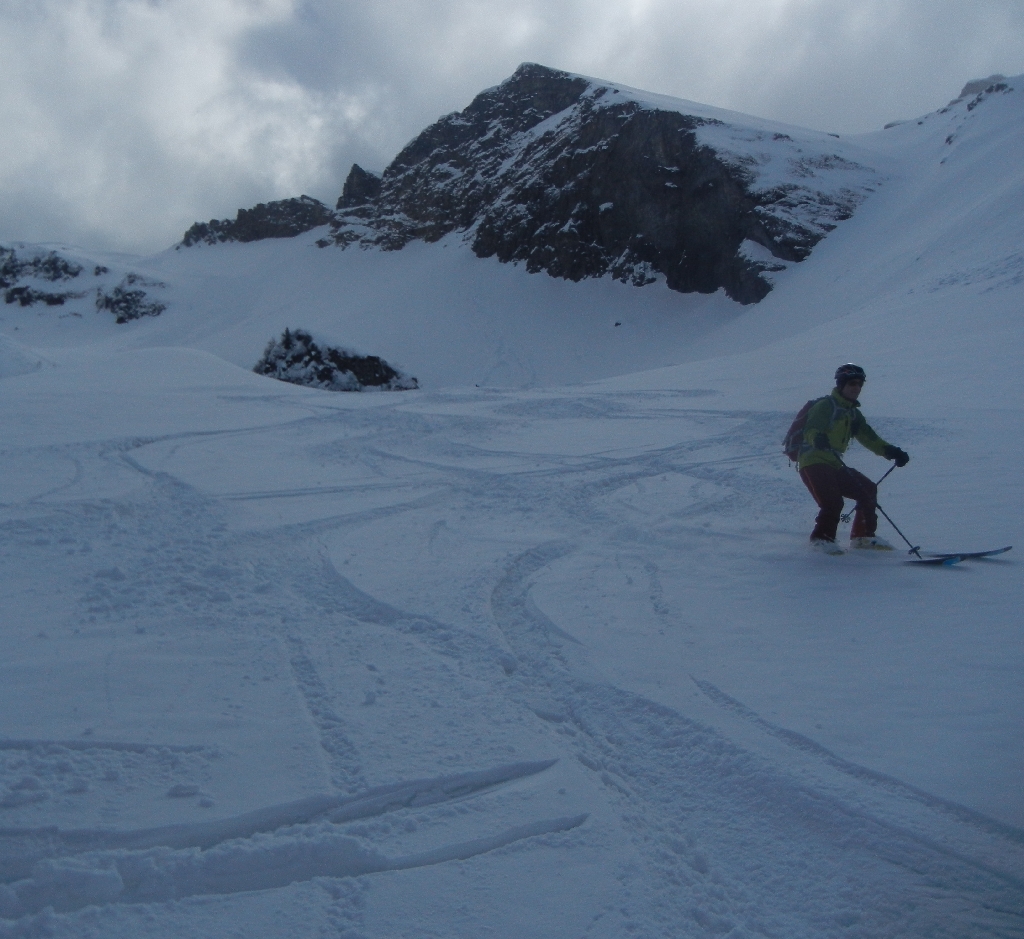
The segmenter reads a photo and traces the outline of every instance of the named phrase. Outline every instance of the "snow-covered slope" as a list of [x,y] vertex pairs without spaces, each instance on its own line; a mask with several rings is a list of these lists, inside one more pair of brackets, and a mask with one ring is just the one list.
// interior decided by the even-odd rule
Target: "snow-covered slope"
[[[144,259],[70,257],[118,286],[131,272],[157,283],[164,313],[120,324],[89,295],[54,306],[0,306],[0,636],[0,937],[341,936],[345,937],[562,936],[1019,937],[1024,903],[1022,630],[1020,406],[1012,392],[1021,355],[1024,81],[1014,79],[941,112],[852,142],[888,181],[754,307],[602,279],[570,283],[476,257],[456,238],[395,252],[318,250],[315,238],[211,246]],[[882,484],[882,505],[912,539],[930,549],[1019,546],[1002,560],[942,570],[906,567],[900,557],[809,556],[804,545],[814,509],[777,443],[792,414],[848,358],[868,368],[863,407],[876,429],[913,456]],[[250,372],[264,345],[286,327],[304,328],[417,374],[421,391],[343,395],[292,386]],[[883,462],[860,450],[851,462],[878,476]]]
[[[1022,344],[1021,291],[1024,279],[1024,166],[1015,156],[1024,128],[1024,81],[1018,77],[921,119],[860,138],[858,144],[875,152],[875,162],[892,180],[816,249],[813,264],[777,275],[778,289],[751,314],[741,317],[690,353],[694,356],[752,351],[736,364],[744,374],[753,372],[787,395],[810,379],[824,357],[872,362],[875,374],[892,380],[871,393],[884,395],[885,407],[922,409],[939,415],[951,407],[1017,407],[1006,397]],[[780,375],[779,360],[788,364]]]

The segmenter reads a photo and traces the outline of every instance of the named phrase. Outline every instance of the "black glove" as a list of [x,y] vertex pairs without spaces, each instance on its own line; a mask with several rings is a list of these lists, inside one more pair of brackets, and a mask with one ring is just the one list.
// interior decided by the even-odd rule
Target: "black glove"
[[832,449],[830,441],[825,433],[818,433],[814,439],[814,445],[816,449],[823,450],[830,450]]
[[906,452],[897,447],[889,445],[884,452],[884,457],[894,461],[897,467],[903,467],[909,462],[910,458]]

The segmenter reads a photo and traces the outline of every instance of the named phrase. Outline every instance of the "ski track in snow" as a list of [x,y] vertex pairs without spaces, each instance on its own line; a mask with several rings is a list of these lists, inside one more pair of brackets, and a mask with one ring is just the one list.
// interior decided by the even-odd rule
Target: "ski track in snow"
[[[584,823],[586,815],[539,820],[489,836],[390,859],[335,831],[333,825],[405,809],[448,802],[545,771],[554,761],[530,764],[515,764],[491,770],[377,788],[354,798],[319,796],[215,822],[127,832],[102,831],[0,830],[0,837],[19,852],[14,865],[7,868],[9,880],[0,893],[4,916],[31,913],[45,906],[64,912],[111,900],[123,903],[151,902],[202,894],[224,894],[279,887],[321,876],[341,877],[413,868],[469,858],[532,837],[569,830]],[[333,824],[311,824],[320,818]]]
[[[778,273],[771,296],[743,312],[726,300],[589,280],[572,285],[473,257],[452,239],[390,253],[318,251],[309,237],[168,253],[139,262],[168,292],[164,316],[117,327],[80,296],[58,313],[5,306],[0,341],[4,438],[0,446],[0,715],[0,938],[337,937],[348,939],[727,936],[731,939],[1007,939],[1024,937],[1024,835],[1020,793],[1020,579],[1013,556],[951,570],[911,569],[894,558],[804,556],[811,504],[776,452],[792,413],[839,359],[869,362],[871,422],[915,459],[886,482],[883,503],[930,548],[954,550],[1019,525],[1011,510],[1020,488],[1019,406],[1005,395],[1020,360],[1021,222],[1019,79],[924,118],[838,144],[885,184],[801,263]],[[357,398],[279,388],[246,372],[267,338],[297,324],[417,368],[427,392]],[[710,124],[699,131],[767,174],[794,168],[794,138],[759,120],[753,133]],[[489,382],[527,388],[598,379],[599,385],[511,393],[478,387]]]
[[[1004,870],[955,853],[798,784],[728,742],[714,731],[652,702],[607,685],[573,679],[571,667],[562,664],[546,617],[534,615],[527,600],[530,578],[566,550],[555,544],[528,551],[515,560],[493,592],[495,617],[512,643],[531,664],[530,672],[561,707],[561,718],[576,730],[577,758],[620,795],[635,838],[645,846],[644,897],[632,914],[638,918],[653,909],[666,934],[688,914],[708,930],[726,933],[738,927],[771,935],[796,935],[794,923],[767,917],[770,896],[781,907],[829,909],[829,895],[853,856],[859,855],[853,895],[874,895],[879,905],[901,910],[895,921],[860,910],[850,913],[868,935],[963,935],[985,926],[992,908],[1012,908],[1024,885],[1012,866]],[[757,816],[761,822],[742,832],[742,848],[754,858],[774,857],[770,870],[751,862],[740,880],[722,872],[707,885],[700,880],[711,872],[708,858],[737,836],[727,820]],[[997,830],[1019,846],[1021,833],[962,812],[986,832]],[[687,886],[685,906],[673,902],[677,888]],[[812,931],[853,924],[814,922]],[[942,927],[932,918],[940,907],[947,921]],[[922,922],[913,907],[931,906]],[[873,783],[899,784],[865,773]],[[846,856],[837,864],[836,848],[840,843]],[[934,903],[948,889],[944,904]],[[929,882],[945,885],[936,891]]]
[[[123,829],[117,804],[142,786],[193,814],[214,809],[219,765],[238,756],[220,740],[92,742],[88,726],[79,740],[0,740],[6,826],[0,833],[0,936],[86,935],[98,911],[317,884],[307,899],[335,929],[365,928],[366,892],[378,878],[529,844],[532,851],[580,849],[617,838],[624,847],[614,888],[584,931],[591,935],[862,936],[1022,936],[1024,838],[1022,832],[838,757],[811,740],[770,723],[705,680],[697,683],[724,718],[720,727],[615,685],[591,666],[585,646],[542,611],[530,596],[536,578],[585,549],[621,543],[640,557],[653,613],[671,623],[659,562],[681,531],[699,536],[710,511],[727,520],[718,537],[738,537],[729,522],[799,504],[801,494],[762,464],[778,433],[762,414],[714,411],[685,396],[618,396],[581,393],[522,398],[491,394],[457,399],[462,415],[441,396],[414,404],[304,419],[287,428],[302,459],[368,469],[354,484],[252,490],[236,480],[214,496],[174,475],[196,445],[255,453],[284,430],[264,428],[73,446],[34,456],[75,467],[69,478],[4,506],[2,561],[19,569],[23,602],[49,613],[54,625],[41,635],[19,634],[20,649],[52,640],[98,642],[109,651],[98,713],[115,713],[119,692],[108,676],[120,645],[217,636],[250,654],[239,689],[256,675],[287,684],[324,769],[307,796],[214,819]],[[342,574],[330,545],[386,538],[373,526],[404,525],[425,516],[508,522],[508,544],[481,544],[482,557],[463,574],[464,611],[409,612],[375,597]],[[551,445],[521,450],[526,421],[676,421],[690,429],[683,443],[613,446],[572,453]],[[687,481],[692,500],[664,506],[642,541],[624,518],[650,512],[643,484],[670,476]],[[239,524],[233,505],[292,505],[311,500],[310,518],[273,525]],[[766,739],[765,750],[730,741],[728,717]],[[402,782],[395,770],[416,764],[459,770]],[[423,543],[428,552],[454,536],[447,522],[433,521]],[[148,928],[130,918],[106,920],[110,936]],[[799,751],[805,767],[772,757],[771,741]],[[334,512],[331,498],[359,502],[373,495],[382,504]],[[551,780],[586,780],[586,790],[555,794]],[[561,535],[509,551],[541,529]],[[66,584],[70,597],[47,594],[48,581]],[[87,828],[51,821],[91,815]],[[399,672],[401,699],[389,687],[388,669]],[[383,726],[362,717],[389,708]],[[606,499],[625,494],[614,518]]]

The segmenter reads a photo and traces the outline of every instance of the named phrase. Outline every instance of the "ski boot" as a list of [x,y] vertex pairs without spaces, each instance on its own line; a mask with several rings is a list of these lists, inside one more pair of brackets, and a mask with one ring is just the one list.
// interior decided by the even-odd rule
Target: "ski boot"
[[820,538],[812,538],[810,542],[811,548],[826,554],[833,555],[841,555],[845,553],[843,548],[832,539]]

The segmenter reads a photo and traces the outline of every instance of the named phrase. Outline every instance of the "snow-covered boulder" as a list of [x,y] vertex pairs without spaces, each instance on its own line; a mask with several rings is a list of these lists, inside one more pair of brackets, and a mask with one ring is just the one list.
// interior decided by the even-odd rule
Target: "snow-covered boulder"
[[411,390],[419,387],[416,378],[403,374],[379,357],[362,355],[345,349],[319,344],[307,331],[286,329],[280,339],[272,340],[267,346],[261,359],[253,368],[256,373],[292,383],[335,391],[360,391],[368,389],[391,390]]

